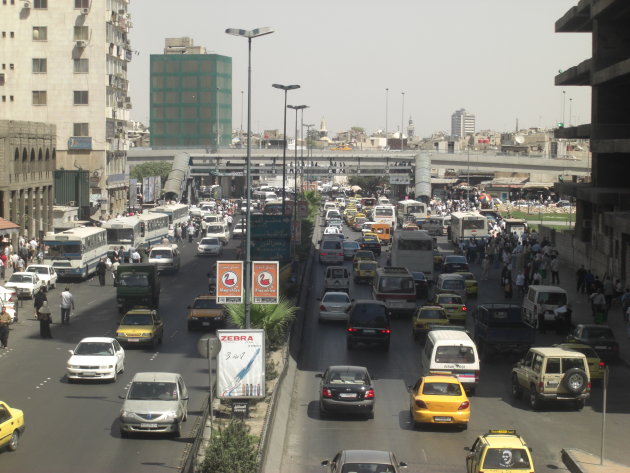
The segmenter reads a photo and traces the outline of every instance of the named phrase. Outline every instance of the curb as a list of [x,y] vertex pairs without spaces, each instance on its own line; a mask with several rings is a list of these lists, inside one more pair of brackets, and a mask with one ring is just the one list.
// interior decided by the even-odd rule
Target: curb
[[607,460],[604,460],[604,465],[600,464],[600,457],[582,450],[574,448],[561,449],[561,459],[564,464],[571,473],[630,473],[630,466],[624,465]]

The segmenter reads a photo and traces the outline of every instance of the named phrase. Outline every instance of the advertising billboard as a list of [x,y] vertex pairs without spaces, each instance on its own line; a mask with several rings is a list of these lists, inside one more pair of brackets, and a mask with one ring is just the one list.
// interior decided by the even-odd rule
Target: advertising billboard
[[238,304],[243,303],[243,261],[217,261],[216,292],[216,302],[219,304]]
[[217,330],[217,336],[221,344],[221,349],[217,357],[217,391],[219,399],[234,399],[263,398],[265,394],[265,335],[263,329],[235,329],[233,330]]
[[260,262],[255,260],[252,264],[252,302],[256,304],[277,304],[279,296],[279,263],[271,261]]

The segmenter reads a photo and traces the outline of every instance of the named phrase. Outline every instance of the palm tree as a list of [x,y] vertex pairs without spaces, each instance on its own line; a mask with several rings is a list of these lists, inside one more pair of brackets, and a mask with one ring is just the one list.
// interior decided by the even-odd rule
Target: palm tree
[[[280,298],[278,304],[252,304],[250,308],[250,328],[265,329],[267,341],[271,348],[279,345],[283,342],[283,338],[286,329],[292,319],[294,318],[298,308],[285,298]],[[228,304],[226,306],[228,315],[234,325],[240,328],[245,328],[245,323],[244,304]]]

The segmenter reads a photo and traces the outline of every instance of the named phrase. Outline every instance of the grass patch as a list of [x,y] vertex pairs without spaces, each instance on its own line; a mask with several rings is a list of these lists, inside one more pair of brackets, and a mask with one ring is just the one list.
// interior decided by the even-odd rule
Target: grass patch
[[[512,218],[539,221],[542,219],[544,221],[553,221],[553,220],[566,222],[570,220],[575,222],[575,213],[538,213],[537,211],[533,211],[529,213],[521,211],[511,211],[510,213]],[[507,213],[503,212],[502,214],[504,218],[507,218]]]

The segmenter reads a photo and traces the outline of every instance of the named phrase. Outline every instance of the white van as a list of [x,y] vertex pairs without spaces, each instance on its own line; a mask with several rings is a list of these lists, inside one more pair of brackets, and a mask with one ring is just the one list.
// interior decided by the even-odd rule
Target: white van
[[223,222],[216,222],[207,224],[206,229],[206,237],[217,238],[225,245],[229,242],[229,230],[227,225]]
[[538,323],[538,314],[544,313],[545,324],[556,324],[555,310],[567,304],[568,300],[567,294],[565,290],[557,286],[535,285],[530,285],[522,303],[522,315],[523,321],[532,327],[537,327]]
[[479,357],[475,343],[464,330],[430,330],[427,336],[424,348],[421,355],[421,377],[438,372],[446,372],[451,373],[457,377],[468,393],[473,395],[479,382],[480,366]]
[[451,216],[433,216],[426,219],[422,226],[422,230],[427,230],[431,235],[440,236],[444,236],[448,234],[448,228],[451,222]]
[[177,244],[171,244],[169,245],[158,245],[151,247],[148,258],[148,262],[151,263],[156,264],[159,272],[178,272],[180,267],[180,253]]

